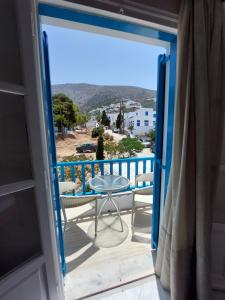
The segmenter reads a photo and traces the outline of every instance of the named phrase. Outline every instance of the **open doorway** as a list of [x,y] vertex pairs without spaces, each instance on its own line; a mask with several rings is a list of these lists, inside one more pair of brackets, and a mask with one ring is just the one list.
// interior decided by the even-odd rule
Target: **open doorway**
[[[137,44],[151,48],[158,47],[158,52],[155,56],[155,69],[153,73],[155,84],[151,91],[142,86],[136,87],[123,83],[123,88],[115,81],[114,86],[107,84],[107,72],[103,73],[101,86],[86,81],[85,84],[66,84],[52,86],[53,102],[50,96],[48,100],[48,105],[53,105],[53,118],[50,106],[48,116],[52,124],[51,137],[56,139],[56,148],[53,154],[57,160],[53,163],[57,178],[55,186],[57,207],[58,231],[60,237],[62,262],[65,258],[66,286],[65,291],[68,299],[76,299],[100,292],[150,275],[154,273],[153,261],[151,253],[151,244],[156,247],[159,222],[160,202],[164,200],[162,190],[165,186],[162,176],[163,136],[168,136],[164,123],[169,121],[168,110],[171,95],[171,78],[166,78],[170,73],[167,68],[171,52],[170,42],[162,40],[149,38],[129,33],[121,33],[121,25],[116,32],[107,31],[108,36],[101,36],[102,26],[92,28],[92,33],[88,33],[85,24],[79,24],[79,32],[76,24],[63,20],[63,26],[79,34],[84,38],[88,35],[89,39],[93,38],[96,42],[99,37],[106,43],[117,40],[120,44],[118,48],[121,56],[122,43],[127,43],[130,55]],[[94,220],[96,208],[96,201],[91,201],[86,205],[65,205],[62,215],[56,193],[63,195],[60,200],[69,201],[73,198],[77,202],[86,197],[97,197],[96,192],[89,184],[89,179],[97,176],[107,175],[120,176],[129,179],[129,186],[121,193],[117,193],[113,196],[119,207],[120,215],[116,215],[115,207],[105,205],[99,220],[97,236],[95,233],[95,225]],[[70,125],[66,119],[65,106],[69,106],[70,102],[74,111],[74,119]],[[96,156],[95,151],[99,146],[100,136],[106,149],[102,153],[102,157]],[[51,45],[51,27],[45,26],[49,38],[50,60],[55,47]],[[134,194],[138,175],[147,175],[138,186],[141,193]],[[105,194],[101,192],[101,197],[97,198],[99,210],[104,202]],[[82,89],[86,89],[86,93],[92,94],[88,102],[83,95]],[[139,78],[128,72],[127,79],[138,80]],[[62,19],[58,25],[56,19],[47,21],[62,27]],[[92,59],[97,59],[98,51],[92,53]],[[60,53],[59,63],[63,64],[63,53]],[[61,183],[66,183],[67,189],[60,189]],[[50,68],[49,79],[54,76]],[[135,211],[133,207],[133,198],[135,198]],[[149,64],[149,74],[151,74],[151,64]],[[154,139],[155,131],[157,139],[155,144]],[[150,194],[144,194],[149,188]],[[118,64],[115,59],[112,65]],[[56,27],[56,31],[60,31],[60,27]],[[152,234],[151,223],[153,226],[153,239]],[[102,60],[105,55],[100,53]],[[138,53],[136,48],[132,53]],[[121,76],[116,75],[116,81]],[[131,141],[136,146],[130,146]],[[78,82],[85,81],[79,78]],[[57,60],[52,64],[57,65]],[[103,70],[107,67],[104,63]],[[67,183],[72,183],[69,188]],[[108,19],[109,25],[112,19]],[[141,51],[137,54],[143,55]]]

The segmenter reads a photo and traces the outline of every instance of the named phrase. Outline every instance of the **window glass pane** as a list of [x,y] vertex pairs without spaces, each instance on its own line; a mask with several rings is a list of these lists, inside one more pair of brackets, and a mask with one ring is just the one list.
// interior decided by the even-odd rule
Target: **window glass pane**
[[137,125],[139,128],[140,124],[140,120],[137,120]]
[[0,92],[0,142],[1,140],[0,147],[0,185],[33,178],[32,177],[31,166],[26,123],[25,116],[25,112],[24,101],[23,96],[13,95],[8,94]]
[[20,192],[6,196],[0,197],[0,276],[4,275],[30,258],[41,254],[41,245],[34,198],[34,189]]

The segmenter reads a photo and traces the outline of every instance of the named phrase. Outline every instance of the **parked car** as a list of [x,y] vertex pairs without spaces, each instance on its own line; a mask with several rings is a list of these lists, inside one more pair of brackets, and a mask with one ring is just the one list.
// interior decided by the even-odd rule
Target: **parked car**
[[97,146],[94,144],[83,144],[80,146],[76,147],[76,151],[79,153],[89,153],[96,152],[96,150]]
[[113,131],[115,133],[119,133],[119,129],[118,128],[114,128]]

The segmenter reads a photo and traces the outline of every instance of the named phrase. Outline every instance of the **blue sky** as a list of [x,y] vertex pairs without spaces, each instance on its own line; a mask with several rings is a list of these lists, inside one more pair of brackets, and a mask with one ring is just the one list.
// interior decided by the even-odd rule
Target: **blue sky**
[[52,84],[67,83],[85,83],[107,85],[124,85],[137,86],[152,89],[156,89],[157,85],[157,58],[159,54],[165,53],[165,49],[160,47],[145,44],[107,36],[75,30],[47,25],[44,25],[43,28],[48,34],[50,62],[51,80]]

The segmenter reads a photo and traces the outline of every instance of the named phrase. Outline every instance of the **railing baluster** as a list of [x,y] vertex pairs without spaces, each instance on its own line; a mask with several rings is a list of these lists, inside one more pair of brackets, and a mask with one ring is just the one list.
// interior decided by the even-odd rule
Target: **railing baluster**
[[62,166],[61,165],[60,170],[61,181],[65,181],[65,177],[64,166]]
[[154,164],[154,160],[151,159],[150,163],[151,167],[151,172],[153,172]]
[[[146,172],[146,159],[143,159],[143,174],[147,173]],[[146,182],[144,180],[143,184],[144,188],[146,186]]]
[[94,170],[95,165],[93,164],[91,164],[91,171],[92,179],[95,175],[95,168]]
[[121,177],[122,173],[122,163],[123,162],[119,161],[119,174]]
[[[151,168],[151,172],[155,173],[154,172],[154,161],[152,158],[150,162]],[[151,184],[149,185],[154,185],[154,175],[153,177],[153,181],[149,183]]]
[[130,181],[130,160],[127,160],[127,177]]
[[[93,179],[95,176],[95,165],[93,162],[91,165],[91,173]],[[94,192],[96,191],[92,190],[92,194],[96,193]]]
[[[75,183],[76,182],[75,171],[75,166],[73,165],[71,165],[71,177],[73,182]],[[75,191],[76,192],[74,188],[73,190],[73,195],[75,195]]]
[[110,162],[110,175],[113,175],[113,162]]
[[104,174],[104,165],[102,161],[100,164],[101,175],[103,176]]
[[86,187],[85,172],[85,166],[86,165],[82,164],[82,190],[83,194],[86,194]]
[[[137,161],[139,160],[135,161],[135,179],[137,177],[138,173],[138,167],[139,161]],[[136,183],[135,181],[135,185],[136,187]]]

